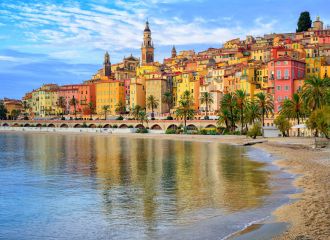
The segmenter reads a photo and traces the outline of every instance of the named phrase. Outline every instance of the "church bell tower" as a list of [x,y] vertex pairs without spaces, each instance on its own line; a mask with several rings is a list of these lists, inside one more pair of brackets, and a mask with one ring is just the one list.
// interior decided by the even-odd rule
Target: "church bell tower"
[[106,52],[104,56],[103,72],[104,76],[106,76],[110,77],[111,75],[111,67],[110,56],[108,52]]
[[154,62],[154,48],[151,36],[151,31],[149,27],[149,22],[147,21],[145,26],[144,33],[143,42],[141,47],[142,61],[142,65]]

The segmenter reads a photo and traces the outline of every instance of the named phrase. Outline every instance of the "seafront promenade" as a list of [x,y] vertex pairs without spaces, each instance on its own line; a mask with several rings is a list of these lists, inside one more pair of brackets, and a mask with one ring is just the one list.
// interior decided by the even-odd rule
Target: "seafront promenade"
[[[32,129],[38,130],[43,129],[46,131],[50,129],[53,131],[54,129],[65,132],[69,129],[75,129],[78,131],[85,129],[84,131],[89,131],[94,132],[98,129],[111,129],[118,132],[132,132],[133,129],[142,128],[148,128],[152,131],[156,132],[163,133],[168,129],[176,129],[183,125],[183,121],[179,120],[151,120],[143,124],[139,121],[133,120],[0,120],[0,129],[5,130],[23,128],[34,130]],[[202,128],[216,128],[217,125],[216,120],[188,120],[187,123],[187,129],[192,130],[196,130]]]

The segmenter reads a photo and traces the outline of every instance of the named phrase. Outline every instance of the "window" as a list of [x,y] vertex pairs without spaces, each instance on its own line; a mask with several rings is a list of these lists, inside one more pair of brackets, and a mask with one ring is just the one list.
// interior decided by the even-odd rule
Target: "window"
[[283,97],[287,100],[288,98],[288,96]]
[[289,86],[287,84],[285,87],[285,91],[289,91]]
[[282,101],[282,97],[280,96],[279,95],[277,99],[279,103],[280,102]]
[[287,69],[285,69],[284,76],[285,79],[289,79],[289,70]]
[[280,106],[278,106],[278,111],[281,111],[282,107]]
[[281,86],[277,86],[277,90],[280,91],[281,90]]
[[277,79],[281,79],[281,70],[277,70]]

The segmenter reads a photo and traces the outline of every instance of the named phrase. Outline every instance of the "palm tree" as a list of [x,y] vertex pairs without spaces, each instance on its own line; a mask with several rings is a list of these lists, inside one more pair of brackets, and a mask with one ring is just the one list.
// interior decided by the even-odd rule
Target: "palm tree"
[[166,104],[167,104],[169,111],[169,116],[171,116],[171,109],[173,105],[173,96],[171,92],[170,91],[166,91],[163,95],[162,102]]
[[256,101],[259,106],[261,112],[262,120],[262,126],[264,126],[264,121],[265,115],[272,114],[274,110],[274,105],[273,100],[270,94],[266,94],[262,92],[260,92],[255,95],[257,97],[257,101]]
[[23,101],[24,116],[24,118],[27,118],[28,115],[27,110],[31,108],[30,107],[27,101]]
[[261,112],[259,108],[259,105],[255,102],[257,101],[252,101],[247,104],[245,112],[245,122],[251,124],[255,124],[255,120],[261,121]]
[[145,111],[139,111],[138,116],[138,118],[144,128],[144,122],[148,123],[148,119],[147,114]]
[[[300,120],[304,115],[304,105],[303,100],[300,94],[294,93],[293,96],[292,100],[290,99],[285,99],[283,103],[282,104],[282,108],[280,112],[280,114],[290,119],[297,119],[297,123],[298,125],[300,124]],[[298,127],[298,136],[300,136],[300,130]]]
[[3,101],[0,100],[0,120],[6,120],[7,118],[8,110],[7,110],[5,105],[4,105]]
[[305,80],[303,87],[302,93],[302,97],[304,100],[307,106],[313,111],[319,108],[323,105],[330,104],[330,78],[326,78],[322,79],[314,76],[310,78]]
[[108,105],[104,105],[103,104],[102,109],[104,112],[105,120],[107,120],[107,114],[109,110],[110,106]]
[[220,127],[222,125],[225,124],[226,130],[229,131],[229,124],[230,114],[227,108],[221,108],[219,113],[218,116],[218,120],[217,122]]
[[77,114],[76,116],[77,112],[76,107],[78,102],[76,98],[75,99],[74,95],[70,101],[70,105],[74,107],[74,111],[75,119],[77,119]]
[[243,133],[244,121],[244,113],[247,103],[247,95],[245,91],[243,90],[236,90],[235,94],[237,103],[237,106],[240,112],[240,116],[241,130],[241,134]]
[[88,107],[90,115],[90,120],[92,120],[93,115],[95,108],[95,107],[93,102],[89,102],[88,105]]
[[231,129],[231,131],[233,131],[235,130],[235,126],[236,110],[236,105],[237,107],[236,100],[237,102],[236,96],[232,93],[226,93],[223,97],[221,101],[221,108],[224,108],[228,110],[230,115]]
[[62,96],[61,96],[58,98],[57,105],[61,110],[61,116],[63,119],[64,111],[64,110],[66,106],[65,102],[65,98]]
[[206,118],[208,118],[209,104],[210,104],[214,103],[213,96],[212,97],[211,93],[207,92],[203,92],[201,95],[200,102],[201,100],[201,104],[205,104],[206,116]]
[[137,120],[139,116],[139,112],[142,111],[142,107],[140,105],[136,105],[132,110],[132,114],[134,119]]
[[119,101],[116,105],[115,112],[121,116],[124,112],[125,114],[126,108],[126,107],[123,101]]
[[149,95],[147,99],[147,107],[152,110],[151,118],[154,119],[154,109],[158,107],[159,103],[159,101],[154,97],[156,96],[150,95]]
[[184,122],[184,132],[186,132],[186,125],[187,119],[192,118],[194,117],[195,111],[193,108],[193,104],[192,97],[189,91],[185,91],[182,96],[179,102],[179,107],[176,109],[176,113],[177,117],[182,118],[183,118]]

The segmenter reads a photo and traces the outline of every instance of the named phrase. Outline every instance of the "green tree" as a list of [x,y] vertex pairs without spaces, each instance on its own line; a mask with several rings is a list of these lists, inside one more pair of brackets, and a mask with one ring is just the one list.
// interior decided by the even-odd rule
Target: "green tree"
[[126,112],[126,107],[123,101],[119,101],[116,105],[115,110],[115,112],[121,116]]
[[30,110],[30,107],[27,101],[25,99],[23,102],[24,115],[25,116],[23,117],[28,119],[28,110]]
[[[282,110],[281,108],[280,114],[286,117],[287,118],[297,120],[297,123],[299,126],[301,118],[303,118],[305,112],[304,108],[304,104],[303,100],[300,95],[301,94],[294,93],[292,99],[285,99],[283,103],[282,104]],[[298,136],[300,136],[300,130],[298,127]]]
[[147,98],[147,108],[151,109],[151,118],[154,119],[154,109],[158,107],[159,105],[159,100],[154,97],[156,96],[150,95]]
[[249,102],[249,103],[246,108],[245,115],[245,119],[246,123],[253,124],[254,124],[256,120],[259,121],[261,121],[262,117],[261,116],[261,112],[258,105],[254,99],[253,101]]
[[104,113],[105,118],[103,119],[107,120],[107,113],[109,112],[110,106],[108,105],[104,105],[103,104],[102,109]]
[[217,122],[218,126],[222,126],[224,124],[227,131],[229,131],[229,127],[230,115],[229,110],[226,108],[221,108],[218,115],[218,120]]
[[14,108],[11,112],[11,116],[12,120],[17,120],[17,119],[21,113],[21,110],[15,109]]
[[300,32],[307,31],[310,27],[311,29],[312,22],[310,17],[310,13],[307,11],[303,12],[300,15],[297,25],[298,29],[297,27],[296,32]]
[[57,105],[61,110],[61,115],[63,119],[64,112],[66,107],[65,101],[65,98],[62,96],[61,96],[58,98]]
[[319,132],[323,133],[328,140],[330,137],[330,106],[323,106],[323,107],[316,110],[312,112],[309,118],[306,123],[308,128],[312,130],[316,130],[315,135],[319,134],[317,133]]
[[4,101],[0,101],[0,120],[6,120],[7,118],[7,114],[8,112],[3,102]]
[[285,116],[280,114],[281,115],[279,115],[274,119],[274,123],[277,128],[282,132],[282,136],[284,137],[290,135],[288,134],[290,127],[291,129],[291,125],[289,121]]
[[163,103],[167,104],[169,111],[169,116],[171,116],[171,109],[173,106],[173,96],[171,92],[170,91],[166,91],[163,95],[162,100]]
[[184,121],[184,132],[186,132],[187,120],[188,119],[193,118],[195,114],[195,111],[193,107],[193,102],[191,94],[189,91],[185,91],[182,96],[179,102],[179,105],[175,112],[177,117],[180,118],[182,118]]
[[201,104],[205,104],[206,116],[206,118],[208,118],[209,106],[209,105],[214,103],[213,96],[212,97],[211,93],[207,92],[202,92],[201,95],[201,99],[200,97]]
[[138,119],[143,126],[144,128],[144,122],[148,123],[148,119],[147,114],[145,111],[139,111],[138,115]]
[[74,107],[74,111],[75,119],[77,119],[77,109],[76,109],[78,102],[78,100],[73,96],[71,100],[70,101],[70,105]]
[[302,98],[303,98],[306,105],[309,109],[313,111],[320,107],[324,105],[329,105],[330,103],[330,78],[326,78],[322,79],[314,76],[310,78],[305,80],[302,91]]
[[143,110],[141,106],[140,105],[136,105],[131,111],[131,115],[132,114],[134,119],[137,120],[138,120],[139,116],[139,112]]
[[230,121],[230,127],[232,132],[235,131],[236,124],[235,124],[237,117],[236,112],[237,114],[237,101],[236,96],[232,93],[225,93],[221,101],[221,108],[224,108],[228,110],[230,115],[229,117]]
[[264,126],[264,123],[265,115],[268,116],[268,114],[273,114],[274,107],[273,100],[270,94],[266,94],[262,92],[260,92],[256,94],[257,99],[256,100],[257,103],[261,112],[262,120],[262,126]]
[[237,106],[239,110],[240,114],[241,131],[241,135],[243,133],[244,121],[244,111],[246,110],[247,104],[248,101],[246,92],[242,90],[236,90],[235,94],[236,98]]
[[95,111],[95,107],[93,102],[89,102],[88,104],[88,108],[90,115],[90,120],[94,119],[93,118],[93,115]]

